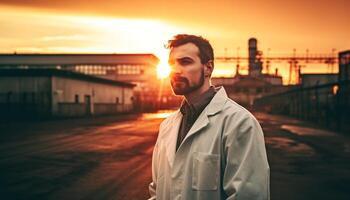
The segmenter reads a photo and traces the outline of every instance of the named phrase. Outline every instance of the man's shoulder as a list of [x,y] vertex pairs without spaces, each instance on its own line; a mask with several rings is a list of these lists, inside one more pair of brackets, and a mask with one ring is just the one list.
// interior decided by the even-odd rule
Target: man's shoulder
[[233,100],[229,98],[228,98],[226,102],[223,107],[223,110],[227,112],[228,114],[245,113],[250,113],[249,111],[239,104]]
[[164,137],[168,137],[167,136],[170,131],[174,126],[174,123],[175,119],[181,115],[180,111],[178,110],[176,110],[176,111],[167,116],[161,123],[159,127],[158,140],[162,140]]
[[249,119],[256,120],[252,113],[242,106],[238,104],[238,103],[233,100],[229,98],[228,99],[222,109],[224,111],[223,113],[228,116],[233,117],[236,119],[240,118],[241,119]]
[[225,116],[223,116],[224,120],[223,119],[224,134],[223,132],[224,137],[227,137],[232,138],[252,135],[263,135],[262,131],[261,126],[258,121],[252,113],[245,108],[234,101],[232,100],[228,100],[225,104],[224,109],[223,107],[223,112]]
[[219,86],[217,93],[214,97],[212,101],[209,105],[209,114],[214,113],[218,113],[216,112],[221,110],[220,115],[228,116],[237,115],[237,114],[246,116],[250,116],[250,112],[242,106],[230,98],[228,96],[225,90],[226,89],[222,87],[220,88]]
[[175,111],[170,114],[161,122],[160,127],[161,128],[169,124],[170,123],[176,118],[180,111],[178,110]]

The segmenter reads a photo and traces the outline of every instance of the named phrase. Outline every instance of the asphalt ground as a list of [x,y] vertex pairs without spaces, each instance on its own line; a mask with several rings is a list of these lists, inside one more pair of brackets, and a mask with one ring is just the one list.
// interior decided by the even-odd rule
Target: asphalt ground
[[[168,113],[164,113],[152,113],[140,115],[127,115],[77,119],[56,120],[39,122],[26,122],[6,124],[0,124],[0,199],[7,199],[116,199],[121,200],[148,199],[148,184],[151,179],[151,159],[153,147],[157,137],[159,124]],[[291,118],[260,113],[254,113],[263,127],[266,145],[271,172],[271,200],[350,199],[350,140],[347,136],[323,130],[311,124]]]

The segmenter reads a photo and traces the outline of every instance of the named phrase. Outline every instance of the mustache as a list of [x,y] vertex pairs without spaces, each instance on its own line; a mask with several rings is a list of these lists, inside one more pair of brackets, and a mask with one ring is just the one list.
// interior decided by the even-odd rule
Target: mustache
[[187,82],[188,81],[187,78],[177,75],[171,75],[171,79],[172,81],[183,82]]

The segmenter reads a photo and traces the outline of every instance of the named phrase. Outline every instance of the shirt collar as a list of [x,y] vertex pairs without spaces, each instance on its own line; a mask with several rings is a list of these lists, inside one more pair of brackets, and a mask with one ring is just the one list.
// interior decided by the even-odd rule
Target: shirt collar
[[211,86],[208,90],[201,95],[197,96],[194,100],[193,103],[189,103],[184,99],[180,108],[180,110],[183,115],[188,114],[197,114],[203,110],[209,103],[216,93],[216,90],[214,86]]

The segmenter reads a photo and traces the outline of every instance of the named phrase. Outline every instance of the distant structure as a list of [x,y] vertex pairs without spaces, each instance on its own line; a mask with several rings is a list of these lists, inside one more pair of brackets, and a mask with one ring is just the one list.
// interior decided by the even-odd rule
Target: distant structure
[[[276,62],[280,63],[283,62],[290,65],[289,66],[288,80],[287,83],[290,84],[300,84],[300,74],[301,68],[306,67],[310,64],[315,63],[326,64],[327,66],[328,73],[334,73],[334,68],[338,61],[338,58],[335,53],[336,49],[332,48],[331,54],[310,54],[309,49],[306,49],[306,54],[296,54],[296,48],[293,49],[293,54],[289,56],[267,56],[263,57],[262,52],[258,50],[258,42],[254,37],[248,40],[249,52],[248,57],[240,57],[238,54],[239,47],[237,50],[237,57],[227,57],[226,54],[227,49],[225,49],[225,57],[216,57],[215,60],[220,61],[227,62],[231,62],[235,61],[237,64],[237,72],[239,72],[240,65],[240,61],[247,61],[249,67],[248,74],[251,76],[259,76],[262,68],[262,63],[264,63],[265,71],[266,74],[270,74],[270,67],[271,63]],[[268,47],[267,51],[271,50]]]
[[0,120],[25,119],[42,119],[56,117],[71,117],[123,113],[133,111],[133,92],[134,84],[101,78],[83,74],[64,70],[52,69],[0,69]]
[[0,69],[55,69],[75,72],[110,80],[126,82],[135,84],[134,92],[133,96],[134,100],[134,109],[141,111],[155,109],[160,103],[156,101],[159,94],[160,81],[157,77],[157,67],[159,60],[155,55],[151,54],[0,54]]
[[262,62],[260,58],[261,58],[262,52],[258,50],[257,42],[258,43],[256,38],[250,38],[248,41],[248,55],[249,53],[248,60],[248,75],[251,77],[260,77],[262,74]]
[[326,84],[335,83],[338,81],[338,74],[334,73],[315,74],[310,74],[302,73],[304,74],[300,74],[301,82],[301,87],[309,87],[322,85]]
[[[343,108],[347,108],[346,109],[342,109],[342,114],[348,118],[348,114],[350,111],[350,50],[345,51],[339,52],[339,88],[338,86],[339,91],[337,93],[339,100],[339,107]],[[349,133],[350,131],[350,125],[349,127]]]
[[328,74],[301,74],[301,84],[297,87],[291,90],[266,96],[256,100],[254,105],[263,111],[280,114],[284,114],[305,120],[309,120],[320,125],[322,127],[326,127],[338,132],[342,132],[346,134],[350,134],[350,117],[349,119],[350,107],[350,50],[339,52],[338,56],[339,74],[330,73]]
[[256,38],[250,38],[248,41],[248,74],[246,75],[240,74],[238,68],[236,68],[236,73],[234,77],[224,78],[213,78],[212,81],[213,84],[218,86],[220,85],[224,86],[228,93],[229,97],[237,102],[242,105],[248,108],[252,108],[255,99],[260,98],[267,95],[284,91],[290,88],[292,86],[283,86],[282,77],[278,74],[278,70],[276,68],[275,74],[262,73],[263,66],[263,62],[261,60],[262,52],[258,50],[258,42]]
[[346,81],[350,80],[350,50],[346,50],[348,51],[339,52],[339,57],[338,55],[339,61],[339,81]]

